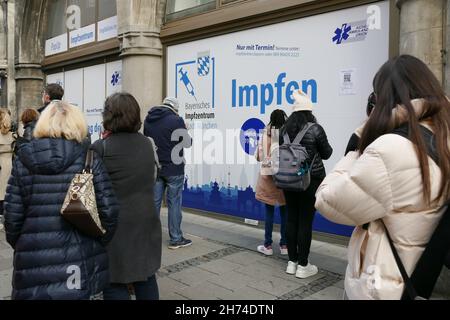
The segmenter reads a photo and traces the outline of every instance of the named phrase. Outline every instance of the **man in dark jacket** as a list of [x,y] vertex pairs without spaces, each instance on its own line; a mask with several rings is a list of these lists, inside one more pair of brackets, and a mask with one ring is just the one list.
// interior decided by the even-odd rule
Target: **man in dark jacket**
[[[58,84],[49,84],[44,87],[42,94],[42,100],[43,106],[37,110],[41,115],[43,112],[52,101],[57,100],[62,100],[65,92],[63,88]],[[32,132],[33,132],[38,120],[34,120],[28,124],[27,129],[28,135],[32,137]],[[19,139],[18,146],[23,143],[28,143],[31,139]]]
[[[182,204],[182,194],[185,176],[185,164],[183,160],[183,148],[187,148],[191,146],[192,141],[188,134],[184,120],[178,115],[179,103],[177,99],[173,98],[166,98],[162,105],[154,107],[149,112],[144,125],[144,134],[153,139],[157,147],[157,152],[161,167],[158,179],[155,185],[155,203],[157,212],[159,215],[164,192],[167,188],[168,219],[169,233],[170,238],[169,249],[175,249],[190,246],[192,241],[183,237],[181,228],[182,216],[181,208]],[[180,148],[177,153],[175,148]]]
[[[54,83],[45,86],[42,92],[42,100],[43,106],[36,110],[41,114],[43,113],[49,104],[53,101],[60,101],[63,99],[65,92],[61,85]],[[23,143],[26,143],[31,140],[30,137],[32,138],[32,134],[36,125],[38,120],[35,120],[28,124],[27,129],[28,135],[28,139],[19,139],[17,144],[18,146]],[[86,144],[91,144],[91,135],[92,134],[88,133],[88,137],[86,139]]]
[[42,99],[43,105],[44,106],[39,109],[38,108],[39,113],[42,113],[51,102],[55,100],[62,100],[64,95],[64,89],[58,84],[48,84],[44,89],[42,93]]

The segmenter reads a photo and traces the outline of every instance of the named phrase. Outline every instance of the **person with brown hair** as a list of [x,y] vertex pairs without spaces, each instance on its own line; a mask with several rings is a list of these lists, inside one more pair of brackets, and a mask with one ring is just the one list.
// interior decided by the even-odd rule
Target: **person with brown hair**
[[287,221],[287,214],[286,201],[284,195],[283,190],[277,188],[273,180],[270,170],[267,169],[267,163],[272,161],[271,157],[273,152],[279,147],[278,135],[274,134],[276,130],[280,130],[286,122],[288,117],[283,110],[278,109],[271,112],[270,121],[260,138],[256,153],[256,160],[262,163],[257,182],[255,198],[265,204],[265,239],[264,244],[257,247],[258,252],[268,256],[273,255],[272,241],[272,237],[274,220],[275,206],[278,206],[280,215],[280,241],[279,246],[281,255],[288,255],[286,229]]
[[28,141],[31,141],[33,137],[33,129],[35,126],[35,124],[38,120],[40,115],[38,111],[33,108],[29,108],[24,110],[21,116],[21,121],[23,125],[24,131],[22,138]]
[[104,291],[104,300],[130,300],[128,286],[133,287],[137,300],[159,300],[159,295],[156,274],[161,265],[162,247],[162,229],[160,219],[155,207],[154,191],[156,179],[156,163],[154,146],[150,139],[139,133],[142,124],[139,104],[133,96],[127,93],[117,93],[107,98],[104,106],[103,119],[104,128],[109,134],[104,140],[100,140],[93,144],[93,149],[102,157],[112,182],[114,190],[120,204],[120,217],[116,233],[107,248],[110,265],[110,285]]
[[[337,164],[333,171],[323,181],[316,194],[316,206],[325,217],[334,222],[348,225],[357,226],[351,238],[349,246],[349,263],[346,274],[345,291],[349,299],[400,299],[406,287],[390,246],[389,235],[408,276],[412,274],[446,208],[445,204],[450,194],[450,104],[439,82],[427,66],[417,58],[407,55],[402,55],[386,62],[375,76],[373,83],[376,105],[363,129],[358,150],[351,152]],[[428,156],[427,149],[430,145],[437,155],[437,162]],[[428,129],[433,138],[425,142],[422,132]],[[395,132],[406,130],[408,139]]]

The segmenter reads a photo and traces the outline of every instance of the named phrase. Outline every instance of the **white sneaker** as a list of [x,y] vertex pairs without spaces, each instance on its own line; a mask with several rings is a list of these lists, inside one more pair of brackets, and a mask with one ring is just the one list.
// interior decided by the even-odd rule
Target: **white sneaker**
[[263,253],[265,255],[269,256],[273,255],[273,251],[272,246],[267,247],[263,245],[261,245],[257,247],[258,252]]
[[298,265],[296,273],[296,277],[299,278],[304,279],[315,275],[318,273],[318,269],[317,266],[309,264],[305,267]]
[[295,274],[297,269],[298,263],[297,263],[290,261],[289,260],[288,265],[286,271],[287,275],[288,274],[294,275]]
[[280,247],[280,254],[283,255],[288,255],[288,250],[287,246],[284,245]]

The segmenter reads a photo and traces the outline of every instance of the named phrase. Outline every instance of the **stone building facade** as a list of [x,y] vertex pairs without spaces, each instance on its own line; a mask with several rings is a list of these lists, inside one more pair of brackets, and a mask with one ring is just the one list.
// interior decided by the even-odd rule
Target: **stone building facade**
[[[107,61],[120,59],[122,63],[122,89],[136,96],[143,109],[143,117],[150,107],[161,102],[164,92],[164,43],[183,42],[183,39],[199,39],[212,34],[218,34],[295,18],[295,14],[299,16],[318,13],[322,10],[328,10],[373,2],[365,0],[332,0],[326,1],[304,0],[264,1],[252,0],[185,0],[181,1],[161,0],[106,0],[110,3],[114,1],[117,9],[117,37],[101,43],[95,43],[52,56],[46,56],[45,49],[50,20],[54,18],[56,0],[0,0],[0,107],[8,107],[12,112],[16,121],[22,109],[29,107],[38,107],[41,103],[41,93],[47,74],[57,70],[68,70],[75,65],[81,68],[93,61]],[[448,62],[448,53],[450,45],[450,0],[390,0],[399,13],[398,42],[392,45],[393,53],[406,53],[414,55],[426,62],[450,95],[450,66]],[[450,276],[445,274],[438,289],[450,291]],[[66,5],[83,2],[78,0],[67,0]],[[105,0],[85,0],[91,3],[105,3]]]
[[[2,88],[0,92],[0,105],[9,107],[15,113],[26,107],[40,105],[39,95],[46,77],[43,68],[47,24],[52,11],[52,0],[2,0],[0,7],[0,76]],[[163,89],[163,48],[160,37],[160,31],[165,19],[170,21],[162,29],[176,29],[176,25],[166,17],[166,0],[116,0],[118,21],[117,52],[123,61],[123,89],[130,91],[137,96],[143,105],[149,106],[161,100]],[[395,0],[400,13],[400,22],[399,53],[409,53],[415,55],[425,61],[444,84],[446,89],[450,92],[450,67],[447,63],[447,53],[450,40],[450,12],[447,8],[450,4],[450,0]],[[215,12],[226,14],[236,6],[237,10],[246,3],[259,1],[227,0],[214,1]],[[229,18],[225,23],[220,18],[216,21],[210,20],[197,28],[203,30],[202,34],[208,33],[204,29],[213,29],[220,24],[224,25],[222,29],[233,26],[233,21]],[[283,9],[288,10],[303,5],[314,4],[315,0],[286,0]],[[255,18],[270,20],[270,7],[254,13]],[[371,1],[330,0],[329,3],[362,3]],[[211,1],[197,1],[207,4],[206,10],[212,10]],[[186,10],[191,15],[203,15],[194,9]],[[178,1],[169,1],[169,5],[173,6]],[[177,24],[182,24],[183,19],[173,15],[181,21]]]

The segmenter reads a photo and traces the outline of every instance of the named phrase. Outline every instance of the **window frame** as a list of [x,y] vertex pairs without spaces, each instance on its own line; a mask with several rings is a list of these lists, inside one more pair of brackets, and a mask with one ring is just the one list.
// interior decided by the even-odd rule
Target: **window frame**
[[[48,30],[49,26],[47,26],[45,41],[49,40],[62,35],[67,35],[67,50],[61,53],[48,56],[44,55],[44,59],[42,65],[45,67],[64,65],[66,65],[72,61],[82,62],[93,58],[96,59],[103,56],[107,56],[113,54],[120,54],[120,44],[118,38],[113,38],[100,41],[98,39],[98,25],[101,21],[117,16],[117,2],[113,1],[116,5],[116,15],[99,20],[100,6],[100,0],[95,0],[95,22],[87,26],[95,25],[95,40],[92,42],[78,46],[79,47],[70,48],[70,32],[77,29],[71,30],[65,28],[66,32],[52,37],[48,36]],[[64,15],[67,17],[66,13],[69,1],[70,0],[65,0],[65,6]],[[49,8],[49,14],[51,14],[51,8]]]

